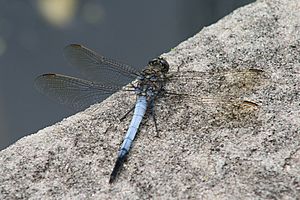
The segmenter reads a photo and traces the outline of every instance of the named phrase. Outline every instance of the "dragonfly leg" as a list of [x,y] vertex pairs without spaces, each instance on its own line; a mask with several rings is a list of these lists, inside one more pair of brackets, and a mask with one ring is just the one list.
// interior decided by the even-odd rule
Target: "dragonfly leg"
[[124,116],[120,118],[120,121],[122,121],[134,110],[135,106],[135,105],[131,107],[130,110],[127,111]]
[[[130,110],[127,111],[127,114],[126,112],[124,116],[120,118],[120,121],[123,121],[128,115],[130,113],[134,110],[135,106],[134,104],[130,109]],[[137,88],[131,83],[131,86],[135,89]]]
[[165,92],[166,95],[170,95],[179,96],[192,96],[192,95],[184,93],[179,93],[169,92]]
[[159,133],[157,123],[156,117],[154,112],[151,113],[153,114],[151,114],[153,119],[156,132],[156,133],[155,137],[159,137]]

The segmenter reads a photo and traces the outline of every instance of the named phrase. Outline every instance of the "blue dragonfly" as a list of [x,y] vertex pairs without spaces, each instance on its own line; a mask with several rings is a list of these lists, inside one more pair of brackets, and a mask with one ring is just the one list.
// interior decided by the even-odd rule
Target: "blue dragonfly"
[[151,115],[154,120],[156,131],[157,127],[154,109],[154,104],[155,98],[163,93],[169,69],[169,63],[164,59],[159,57],[150,61],[145,69],[140,72],[130,66],[102,56],[87,48],[81,45],[75,44],[71,44],[64,48],[65,57],[69,60],[71,64],[79,68],[82,74],[92,81],[85,80],[58,74],[44,74],[37,77],[35,81],[35,86],[40,92],[62,104],[70,105],[76,109],[80,109],[104,100],[106,98],[117,91],[122,90],[124,85],[135,79],[137,80],[131,84],[131,89],[126,90],[134,91],[137,96],[135,107],[130,110],[123,118],[134,109],[134,114],[118,154],[116,162],[110,177],[109,183],[113,182],[121,168],[137,133],[138,129],[147,109],[150,110]]
[[[85,108],[93,104],[101,102],[112,94],[120,90],[133,91],[137,97],[135,107],[131,108],[121,119],[125,118],[130,112],[134,110],[133,117],[118,153],[114,167],[110,176],[109,183],[112,183],[116,178],[128,154],[141,122],[146,112],[149,111],[154,123],[157,132],[157,124],[154,109],[154,103],[156,98],[164,94],[189,96],[190,97],[195,97],[195,95],[173,93],[165,89],[166,82],[174,78],[168,74],[169,68],[169,63],[163,58],[159,57],[150,61],[144,70],[139,71],[130,66],[105,57],[81,45],[73,44],[64,47],[64,52],[66,59],[82,73],[88,80],[57,74],[44,74],[37,77],[35,81],[35,85],[38,91],[62,104],[68,105],[77,110]],[[219,98],[224,102],[236,101],[235,96],[250,90],[262,80],[260,75],[264,72],[258,69],[249,69],[249,70],[233,73],[225,73],[221,76],[213,77],[224,82],[228,85],[232,94],[223,99]],[[244,100],[241,104],[252,107],[257,107],[258,105],[251,101]],[[218,97],[201,99],[210,103],[218,102]],[[131,81],[129,88],[123,87]],[[229,109],[233,108],[231,105]]]

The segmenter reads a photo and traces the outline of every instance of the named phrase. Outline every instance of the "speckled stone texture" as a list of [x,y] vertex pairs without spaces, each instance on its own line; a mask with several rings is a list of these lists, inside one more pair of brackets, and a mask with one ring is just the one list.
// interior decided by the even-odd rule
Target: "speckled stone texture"
[[159,124],[159,137],[153,137],[156,133],[151,119],[144,120],[129,156],[116,182],[110,185],[108,181],[118,151],[131,117],[119,122],[119,117],[125,114],[135,101],[135,95],[124,92],[118,92],[103,102],[36,133],[23,138],[0,153],[0,199],[171,199],[300,199],[300,69],[300,0],[261,0],[237,10],[222,19],[217,23],[203,29],[199,33],[163,55],[168,61],[174,74],[167,87],[171,90],[187,95],[167,95],[159,99],[156,106],[157,120]]

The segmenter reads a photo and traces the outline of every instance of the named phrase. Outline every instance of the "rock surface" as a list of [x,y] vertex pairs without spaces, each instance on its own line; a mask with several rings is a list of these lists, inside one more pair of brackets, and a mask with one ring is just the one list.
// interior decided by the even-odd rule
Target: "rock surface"
[[0,199],[147,199],[151,198],[168,199],[291,199],[300,198],[300,124],[300,0],[261,0],[235,11],[215,24],[205,28],[199,33],[163,55],[169,62],[173,72],[179,71],[169,83],[168,88],[177,92],[188,93],[192,96],[166,96],[157,101],[156,111],[160,131],[157,139],[152,120],[145,119],[128,158],[116,182],[110,185],[108,179],[116,158],[117,151],[130,121],[130,117],[120,123],[119,118],[134,104],[135,96],[124,92],[118,92],[103,102],[36,133],[23,138],[0,153]]

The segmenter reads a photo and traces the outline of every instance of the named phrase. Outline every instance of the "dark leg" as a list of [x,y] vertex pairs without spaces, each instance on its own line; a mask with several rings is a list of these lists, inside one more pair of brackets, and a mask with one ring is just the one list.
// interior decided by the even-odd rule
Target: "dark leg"
[[123,121],[128,115],[130,113],[134,110],[135,106],[131,107],[133,108],[129,108],[131,109],[127,111],[127,112],[124,116],[120,118],[120,121]]
[[[129,113],[133,111],[135,107],[135,104],[134,106],[129,109],[131,110],[128,110],[126,114],[122,117],[121,116],[120,121],[122,121],[127,117]],[[130,91],[134,91],[136,88],[131,82],[130,84],[131,86],[134,90],[127,90]]]
[[179,96],[194,96],[189,94],[183,93],[177,93],[169,92],[165,92],[166,95],[170,95]]

